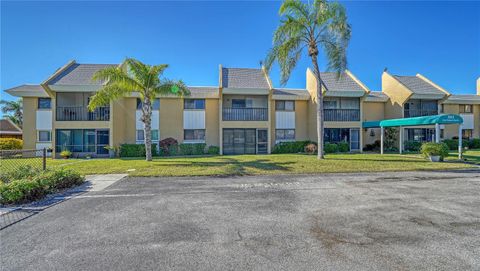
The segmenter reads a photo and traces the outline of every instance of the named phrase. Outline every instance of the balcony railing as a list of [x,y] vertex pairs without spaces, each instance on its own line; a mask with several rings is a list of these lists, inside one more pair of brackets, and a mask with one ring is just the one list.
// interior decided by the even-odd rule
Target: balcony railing
[[97,107],[94,111],[90,112],[86,107],[80,106],[70,106],[68,107],[56,107],[56,120],[59,121],[109,121],[110,113],[110,107]]
[[268,108],[223,108],[222,116],[224,121],[267,121],[268,119]]
[[404,116],[405,118],[414,117],[429,116],[438,114],[438,110],[421,110],[411,109],[409,110],[404,110]]
[[360,110],[358,109],[324,109],[324,120],[327,121],[360,121]]

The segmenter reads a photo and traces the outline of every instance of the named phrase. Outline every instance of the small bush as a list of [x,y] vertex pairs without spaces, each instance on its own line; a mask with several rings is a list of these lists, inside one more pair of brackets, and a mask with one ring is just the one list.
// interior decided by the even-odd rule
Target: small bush
[[409,151],[416,152],[420,151],[421,145],[422,147],[422,142],[416,141],[405,141],[404,143],[404,147],[406,151]]
[[179,154],[180,151],[179,146],[180,145],[170,145],[164,154],[165,155],[175,156]]
[[38,200],[50,193],[56,192],[60,189],[68,188],[80,184],[84,182],[84,178],[77,173],[71,170],[61,168],[59,169],[45,171],[35,176],[31,176],[20,179],[14,180],[6,184],[0,183],[0,203],[7,204],[18,204]]
[[220,152],[220,148],[217,146],[209,146],[207,152],[208,154],[213,155],[218,155]]
[[23,141],[19,139],[13,138],[0,138],[0,150],[19,150],[23,148]]
[[[144,144],[124,144],[120,145],[120,151],[119,153],[120,157],[145,157],[146,153]],[[152,156],[156,156],[158,155],[157,148],[157,144],[152,144]]]
[[273,151],[271,152],[275,154],[288,153],[299,153],[304,152],[306,146],[312,142],[310,141],[294,141],[290,142],[281,142],[275,145]]
[[0,181],[7,183],[13,180],[17,180],[27,178],[33,177],[41,173],[41,169],[35,168],[30,165],[21,165],[23,166],[19,166],[15,171],[0,172]]
[[469,146],[470,149],[480,149],[480,138],[474,138],[476,139],[471,139],[468,146]]
[[448,156],[449,150],[448,145],[444,143],[440,143],[428,142],[421,145],[421,153],[422,153],[424,157],[434,156],[438,156],[442,159],[447,156]]
[[327,153],[334,153],[338,152],[338,145],[333,143],[325,143],[324,146],[324,152]]
[[[172,146],[176,146],[178,145],[178,141],[176,139],[169,137],[170,138],[166,138],[160,141],[159,144],[162,155],[175,155],[179,152],[178,151],[177,147],[173,148]],[[170,151],[170,149],[175,149],[175,154],[171,154]]]
[[365,151],[379,151],[380,149],[381,144],[380,140],[376,140],[374,143],[370,144],[366,144],[364,148],[362,149]]
[[305,153],[310,154],[315,154],[317,151],[317,145],[314,143],[310,143],[308,144],[304,147],[304,149]]
[[443,143],[445,143],[449,149],[450,150],[457,150],[458,148],[458,139],[445,139],[444,138]]
[[341,152],[348,152],[350,151],[350,147],[348,143],[346,142],[340,142],[336,145],[338,146],[338,151]]

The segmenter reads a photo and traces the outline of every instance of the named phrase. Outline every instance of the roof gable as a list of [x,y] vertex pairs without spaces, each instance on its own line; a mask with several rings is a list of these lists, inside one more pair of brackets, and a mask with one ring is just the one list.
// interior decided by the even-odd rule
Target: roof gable
[[115,67],[119,65],[115,64],[84,64],[74,63],[68,67],[57,75],[49,80],[49,85],[102,85],[98,82],[93,82],[92,77],[94,73],[102,69],[109,67]]
[[443,95],[447,94],[433,85],[422,79],[417,76],[406,76],[392,75],[394,78],[406,87],[415,94],[426,94]]
[[266,89],[270,89],[269,83],[265,73],[262,69],[244,68],[222,68],[222,88],[245,88]]
[[22,134],[22,130],[10,120],[8,119],[0,119],[0,133],[5,134]]
[[26,84],[18,86],[5,90],[5,92],[13,96],[20,97],[49,97],[47,93],[45,91],[42,86],[38,85],[29,85]]
[[364,92],[365,90],[361,85],[356,82],[353,78],[346,73],[340,73],[340,74],[333,72],[321,72],[320,75],[322,80],[326,87],[328,91],[360,91]]

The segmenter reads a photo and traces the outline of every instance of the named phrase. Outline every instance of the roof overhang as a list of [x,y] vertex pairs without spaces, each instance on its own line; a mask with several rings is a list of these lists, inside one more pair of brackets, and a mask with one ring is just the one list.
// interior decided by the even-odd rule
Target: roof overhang
[[309,100],[310,98],[309,96],[301,95],[291,95],[285,94],[275,95],[276,94],[272,95],[272,99],[275,100]]
[[94,92],[98,90],[102,86],[98,85],[48,85],[48,86],[51,91],[58,92]]
[[440,100],[445,98],[447,96],[444,94],[421,94],[413,93],[410,97],[410,99],[421,99],[428,100],[426,99],[435,100]]
[[362,91],[336,91],[328,90],[324,92],[325,97],[350,97],[359,98],[364,96],[366,92]]
[[390,119],[378,121],[373,121],[363,122],[362,127],[365,128],[393,127],[398,127],[419,126],[439,124],[463,124],[463,119],[460,115],[454,114],[441,114],[443,115],[438,115],[419,117],[408,118],[396,119]]
[[225,94],[229,94],[248,95],[266,95],[270,94],[270,90],[268,89],[264,89],[246,88],[223,88],[222,93]]
[[445,99],[444,104],[480,104],[480,96],[471,98],[452,98],[452,96],[450,96],[446,101]]
[[4,91],[10,95],[17,97],[49,97],[49,95],[44,91],[41,92],[37,91],[16,91],[13,89],[9,89]]

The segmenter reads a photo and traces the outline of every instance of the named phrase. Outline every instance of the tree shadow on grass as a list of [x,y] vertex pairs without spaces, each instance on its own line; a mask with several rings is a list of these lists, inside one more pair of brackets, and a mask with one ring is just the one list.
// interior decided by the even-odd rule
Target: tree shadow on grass
[[241,161],[237,159],[233,158],[217,158],[221,161],[179,161],[164,159],[166,160],[161,160],[161,166],[172,167],[203,167],[207,169],[217,168],[221,169],[221,175],[247,175],[251,173],[247,169],[253,169],[267,171],[288,171],[290,170],[288,166],[289,164],[293,164],[295,162],[273,162],[267,159],[260,159],[245,161]]
[[375,162],[393,162],[412,163],[416,163],[429,162],[426,160],[422,160],[418,158],[412,158],[412,160],[400,159],[399,157],[398,159],[392,158],[381,159],[375,158],[376,159],[360,158],[353,158],[355,157],[349,158],[333,158],[327,157],[326,159],[330,160],[347,161],[356,161]]

